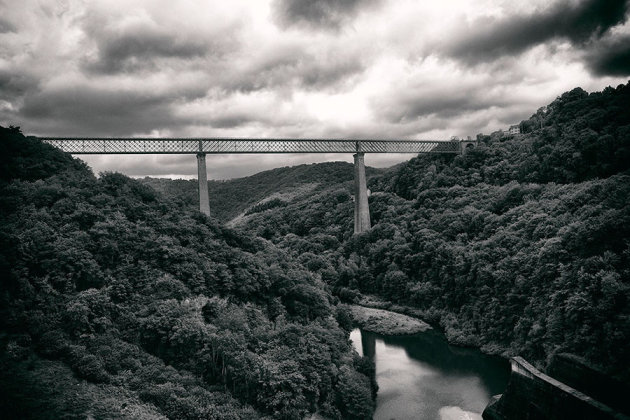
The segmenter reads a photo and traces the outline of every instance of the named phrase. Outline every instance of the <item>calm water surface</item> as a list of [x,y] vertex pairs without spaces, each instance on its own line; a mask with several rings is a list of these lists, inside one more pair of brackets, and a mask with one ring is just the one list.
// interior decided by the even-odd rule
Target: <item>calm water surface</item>
[[509,361],[503,359],[485,355],[477,350],[450,346],[441,334],[431,331],[412,336],[400,337],[390,337],[355,329],[350,337],[356,350],[361,354],[373,358],[376,366],[376,376],[379,387],[376,411],[374,416],[376,420],[405,419],[448,420],[480,420],[482,412],[492,395],[503,393],[510,373]]

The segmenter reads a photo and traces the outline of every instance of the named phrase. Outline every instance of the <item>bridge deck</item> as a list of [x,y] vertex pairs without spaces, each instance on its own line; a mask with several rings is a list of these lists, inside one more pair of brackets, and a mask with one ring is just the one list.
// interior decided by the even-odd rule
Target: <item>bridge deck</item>
[[72,154],[194,154],[198,153],[219,154],[234,154],[305,153],[357,153],[460,153],[460,141],[427,140],[327,139],[289,139],[277,138],[263,139],[241,138],[95,138],[73,137],[39,137],[44,142],[50,144]]

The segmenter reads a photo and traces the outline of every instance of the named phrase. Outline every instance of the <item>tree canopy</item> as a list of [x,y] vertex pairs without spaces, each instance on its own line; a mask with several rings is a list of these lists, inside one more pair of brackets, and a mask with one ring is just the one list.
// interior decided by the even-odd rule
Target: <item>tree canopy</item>
[[[89,414],[101,419],[131,416],[146,418],[164,417],[181,419],[300,418],[315,410],[331,418],[368,418],[373,411],[372,390],[357,384],[353,390],[356,395],[349,401],[345,387],[349,378],[358,378],[361,384],[371,380],[357,369],[367,363],[354,356],[346,331],[337,324],[336,299],[321,278],[270,242],[228,229],[195,210],[184,209],[149,186],[117,173],[103,173],[97,179],[83,163],[33,138],[24,137],[17,129],[0,128],[3,164],[0,191],[0,365],[0,386],[8,391],[0,400],[0,409],[9,416],[82,418]],[[61,378],[52,389],[42,386],[57,377]],[[119,396],[114,399],[102,397],[106,394]],[[62,405],[64,398],[75,403]]]
[[244,230],[269,239],[321,275],[340,299],[355,300],[358,292],[378,295],[391,301],[415,307],[429,321],[442,328],[451,342],[482,347],[486,352],[522,356],[543,368],[556,352],[571,352],[616,376],[630,379],[630,268],[630,83],[590,94],[578,88],[564,94],[520,124],[523,135],[478,134],[479,145],[461,156],[421,155],[389,171],[369,177],[372,230],[353,236],[351,184],[343,182],[271,210],[255,214],[243,223]]

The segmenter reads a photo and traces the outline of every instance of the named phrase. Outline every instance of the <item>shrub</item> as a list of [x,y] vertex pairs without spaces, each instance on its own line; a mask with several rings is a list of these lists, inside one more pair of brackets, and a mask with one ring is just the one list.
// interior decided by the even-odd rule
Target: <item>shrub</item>
[[46,357],[51,358],[58,358],[62,356],[66,350],[69,343],[67,337],[60,330],[56,330],[45,332],[39,341],[38,345],[38,349],[41,354]]
[[109,377],[103,366],[103,365],[100,359],[93,355],[85,355],[78,360],[73,366],[75,373],[79,377],[95,383],[103,383],[109,381]]

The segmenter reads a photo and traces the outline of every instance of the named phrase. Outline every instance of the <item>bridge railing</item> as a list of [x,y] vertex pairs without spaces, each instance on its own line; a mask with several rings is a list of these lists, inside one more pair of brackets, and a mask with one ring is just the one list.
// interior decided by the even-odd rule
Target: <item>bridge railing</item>
[[219,154],[277,153],[396,153],[460,153],[460,141],[424,140],[399,140],[365,139],[360,140],[344,139],[280,139],[218,138],[98,138],[60,137],[39,137],[44,142],[50,144],[66,152],[74,154],[194,154],[198,153]]

